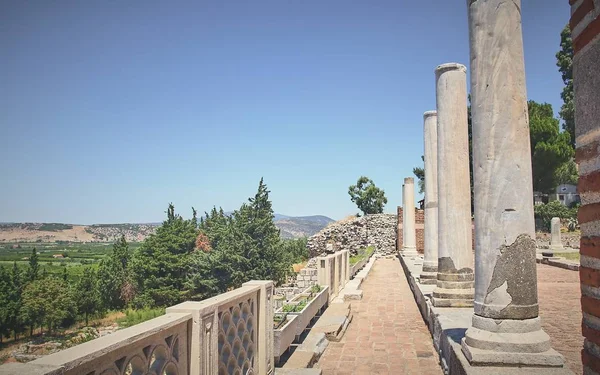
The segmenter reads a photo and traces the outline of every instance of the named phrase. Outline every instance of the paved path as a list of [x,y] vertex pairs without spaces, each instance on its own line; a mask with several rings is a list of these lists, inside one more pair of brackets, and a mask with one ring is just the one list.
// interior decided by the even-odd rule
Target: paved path
[[552,347],[565,356],[569,368],[576,374],[583,374],[581,360],[581,350],[583,346],[583,336],[581,336],[581,324],[582,316],[580,302],[581,295],[578,272],[551,266],[538,264],[538,296],[543,328],[551,339]]
[[363,299],[352,303],[354,318],[340,343],[331,342],[316,366],[321,368],[324,375],[361,374],[416,374],[431,375],[442,374],[427,326],[423,321],[398,259],[378,259],[363,286]]

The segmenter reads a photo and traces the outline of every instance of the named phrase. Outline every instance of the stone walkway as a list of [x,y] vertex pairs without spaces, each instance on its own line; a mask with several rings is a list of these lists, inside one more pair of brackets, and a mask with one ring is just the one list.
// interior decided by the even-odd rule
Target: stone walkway
[[581,326],[582,316],[580,304],[581,295],[578,272],[551,266],[538,264],[537,270],[538,274],[538,296],[543,328],[550,337],[553,348],[564,355],[570,369],[576,374],[583,374],[581,360],[581,350],[583,346],[583,337],[581,333]]
[[362,287],[364,295],[362,301],[352,301],[354,318],[340,343],[331,342],[316,366],[321,368],[324,375],[361,374],[418,374],[429,375],[442,374],[427,326],[423,321],[398,259],[378,259]]

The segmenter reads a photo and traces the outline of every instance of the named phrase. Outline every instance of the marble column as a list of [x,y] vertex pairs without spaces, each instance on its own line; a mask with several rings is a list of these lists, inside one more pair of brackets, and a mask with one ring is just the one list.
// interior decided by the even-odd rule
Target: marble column
[[410,177],[404,179],[403,212],[404,219],[403,226],[403,244],[402,255],[408,257],[416,257],[418,254],[416,248],[416,238],[415,215],[414,192],[414,178]]
[[438,211],[437,170],[437,111],[424,112],[424,161],[425,183],[424,224],[424,256],[423,267],[420,277],[421,284],[436,284],[437,280],[438,260]]
[[538,307],[536,272],[536,248],[533,203],[532,171],[521,21],[521,1],[485,0],[468,0],[471,61],[471,95],[473,147],[476,264],[475,299],[472,324],[462,340],[462,351],[473,366],[560,367],[565,363],[563,357],[551,348],[549,337],[541,328]]
[[438,66],[435,71],[436,77],[437,126],[438,148],[437,168],[438,188],[438,263],[437,286],[433,293],[432,303],[437,307],[469,307],[473,305],[473,261],[471,215],[471,204],[468,136],[466,67],[460,64],[451,63]]
[[550,247],[552,251],[560,251],[564,249],[561,239],[561,222],[559,217],[555,217],[551,219],[551,238]]

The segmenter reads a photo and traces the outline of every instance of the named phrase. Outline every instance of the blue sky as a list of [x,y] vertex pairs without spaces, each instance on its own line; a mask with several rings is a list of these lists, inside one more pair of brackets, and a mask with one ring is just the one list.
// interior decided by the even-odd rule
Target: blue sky
[[[173,202],[180,213],[189,217],[192,205],[202,212],[216,205],[228,210],[235,209],[256,191],[261,175],[267,181],[275,211],[292,216],[322,214],[338,219],[357,211],[346,192],[361,174],[371,177],[388,197],[387,213],[400,204],[403,177],[412,176],[412,167],[422,163],[422,113],[435,108],[434,67],[447,62],[469,63],[467,12],[465,0],[425,1],[359,1],[323,0],[283,1],[43,1],[31,2],[0,0],[0,161],[0,221],[43,221],[77,223],[146,222],[162,220],[168,203]],[[524,0],[522,6],[528,98],[552,104],[556,113],[561,104],[562,81],[554,63],[562,29],[569,19],[568,0]]]

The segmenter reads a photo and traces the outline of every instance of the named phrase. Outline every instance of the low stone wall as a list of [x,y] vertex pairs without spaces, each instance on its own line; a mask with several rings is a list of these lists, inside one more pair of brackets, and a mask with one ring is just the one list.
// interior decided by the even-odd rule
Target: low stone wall
[[[580,249],[580,244],[581,234],[578,232],[566,232],[561,234],[561,241],[564,247],[569,247],[575,249]],[[541,249],[546,249],[550,248],[550,242],[551,234],[544,232],[537,232],[536,235],[537,247]]]
[[[397,220],[396,215],[390,214],[375,214],[341,221],[331,224],[316,234],[309,238],[307,245],[311,257],[313,257],[342,250],[348,250],[351,255],[355,255],[358,250],[368,247],[370,245],[374,246],[375,252],[383,255],[395,253]],[[327,250],[327,244],[332,244],[332,250]]]
[[318,284],[318,270],[315,268],[305,268],[299,271],[301,272],[296,276],[296,283],[297,287],[302,288],[306,288]]
[[274,367],[273,338],[273,281],[249,281],[239,288],[202,301],[189,301],[167,308],[165,315],[133,326],[25,364],[13,363],[1,366],[0,373],[7,375],[19,375],[28,374],[47,375],[148,373],[173,374],[215,374],[223,372],[265,374],[270,373]]

